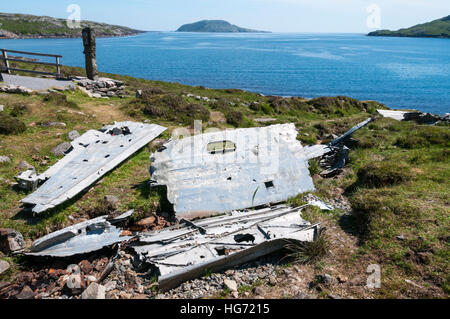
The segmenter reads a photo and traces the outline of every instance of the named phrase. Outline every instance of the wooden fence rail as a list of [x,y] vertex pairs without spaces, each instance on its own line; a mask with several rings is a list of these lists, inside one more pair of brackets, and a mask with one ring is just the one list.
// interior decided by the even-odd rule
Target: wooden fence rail
[[[61,55],[46,54],[40,53],[11,50],[4,49],[0,49],[2,54],[0,58],[4,63],[5,67],[5,71],[9,74],[13,71],[20,72],[27,72],[37,74],[54,75],[52,76],[61,77],[62,75],[61,70],[62,64],[60,64]],[[42,65],[51,66],[56,66],[56,73],[39,71],[23,69],[14,68],[10,67],[10,61],[15,62],[21,62],[25,63]],[[29,55],[35,56],[52,57],[56,58],[56,63],[43,62],[18,59],[14,57],[8,57],[8,53],[13,53]]]

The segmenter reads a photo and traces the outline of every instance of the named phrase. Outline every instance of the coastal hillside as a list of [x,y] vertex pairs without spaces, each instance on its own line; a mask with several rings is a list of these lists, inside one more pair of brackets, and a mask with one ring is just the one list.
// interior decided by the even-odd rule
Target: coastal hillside
[[108,37],[125,36],[138,34],[144,32],[126,27],[95,22],[87,21],[82,21],[80,29],[72,29],[67,26],[66,19],[62,19],[43,16],[38,16],[23,14],[0,13],[0,39],[5,38],[9,39],[14,38],[72,38],[81,37],[81,29],[87,27],[91,27],[95,29],[97,36],[102,37]]
[[180,27],[176,32],[226,32],[237,33],[266,32],[262,31],[255,30],[239,27],[228,22],[223,20],[204,20],[190,24],[186,24]]
[[[126,92],[122,98],[96,99],[78,90],[47,94],[0,94],[0,155],[3,159],[0,170],[0,228],[10,228],[22,233],[27,244],[46,234],[95,217],[135,209],[130,221],[130,227],[137,227],[143,219],[152,220],[145,229],[154,230],[177,224],[164,191],[149,186],[149,152],[155,152],[177,128],[191,129],[193,119],[202,119],[204,130],[256,127],[279,123],[294,123],[298,130],[298,138],[303,145],[326,144],[356,124],[370,117],[377,119],[356,133],[348,142],[351,149],[348,164],[335,177],[323,177],[320,160],[311,160],[309,168],[317,190],[313,194],[335,207],[331,212],[310,207],[304,210],[303,217],[312,223],[320,222],[326,233],[311,246],[294,248],[291,256],[271,256],[270,263],[259,260],[226,272],[212,273],[207,269],[202,277],[166,293],[159,291],[150,269],[129,267],[133,259],[128,253],[117,259],[115,269],[101,285],[116,287],[106,293],[106,298],[188,298],[202,294],[204,298],[239,298],[323,298],[448,298],[450,291],[448,271],[450,222],[448,214],[450,128],[446,123],[431,125],[380,117],[376,110],[387,107],[374,101],[361,101],[341,96],[310,99],[270,96],[234,89],[214,89],[101,73],[101,75],[123,82]],[[38,173],[42,173],[61,158],[51,150],[70,140],[69,136],[76,131],[80,134],[113,122],[126,120],[156,123],[169,128],[168,132],[134,155],[75,200],[66,203],[43,215],[35,216],[22,212],[19,201],[30,193],[16,189],[15,177],[27,166],[34,166]],[[21,256],[0,253],[0,260],[9,263],[10,269],[0,275],[7,288],[0,288],[0,298],[13,298],[22,291],[28,292],[28,298],[80,298],[78,293],[65,290],[63,278],[67,264],[38,265],[26,263]],[[66,263],[80,263],[86,277],[101,269],[108,261],[103,252],[83,260],[71,260]],[[369,265],[379,265],[381,272],[381,289],[366,289]],[[64,66],[61,71],[67,76],[83,76],[84,69]],[[237,292],[221,285],[224,278],[236,280]],[[288,201],[295,206],[305,205],[303,194]],[[13,67],[26,68],[23,62],[12,62]],[[37,65],[42,71],[50,69],[45,65]]]
[[384,30],[380,30],[372,32],[367,35],[372,36],[380,36],[403,37],[423,37],[446,38],[450,38],[450,15],[443,18],[432,21],[427,23],[421,24],[408,28],[401,29],[397,31]]

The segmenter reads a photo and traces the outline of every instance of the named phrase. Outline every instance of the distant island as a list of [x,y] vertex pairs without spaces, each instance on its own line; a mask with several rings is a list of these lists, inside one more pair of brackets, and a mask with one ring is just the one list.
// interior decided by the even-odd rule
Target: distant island
[[29,38],[76,38],[81,37],[82,28],[87,27],[94,27],[97,37],[117,37],[134,35],[144,33],[144,31],[136,30],[126,27],[88,21],[80,21],[81,28],[77,29],[72,29],[67,26],[66,19],[62,19],[43,16],[37,16],[25,14],[0,13],[0,39]]
[[189,24],[185,24],[178,29],[177,32],[207,32],[240,33],[271,33],[266,31],[261,31],[255,30],[239,27],[228,22],[223,20],[204,20]]
[[399,31],[380,30],[369,33],[368,36],[378,36],[401,37],[421,37],[444,38],[450,38],[450,14],[449,16],[430,22],[422,24],[417,25],[410,28],[406,28],[398,30]]

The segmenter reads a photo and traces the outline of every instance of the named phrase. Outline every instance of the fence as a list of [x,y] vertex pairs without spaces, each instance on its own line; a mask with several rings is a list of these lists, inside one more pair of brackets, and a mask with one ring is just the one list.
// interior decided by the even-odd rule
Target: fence
[[[14,50],[0,49],[2,56],[0,56],[0,60],[4,61],[5,69],[6,73],[10,74],[12,70],[13,71],[20,72],[25,72],[37,74],[54,75],[52,76],[61,77],[62,75],[61,70],[62,64],[60,64],[60,59],[63,57],[59,55],[46,54],[29,52],[19,51]],[[33,64],[51,66],[56,66],[56,73],[40,71],[23,69],[14,68],[10,67],[10,62],[19,62]],[[9,58],[7,53],[13,53],[29,55],[35,56],[52,57],[56,58],[56,63],[42,62],[38,61],[34,61],[23,59],[19,59],[16,57]]]

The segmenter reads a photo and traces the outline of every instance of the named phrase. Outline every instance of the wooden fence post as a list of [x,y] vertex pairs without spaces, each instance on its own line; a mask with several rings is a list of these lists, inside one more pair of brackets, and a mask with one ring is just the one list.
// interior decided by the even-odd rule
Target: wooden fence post
[[91,80],[98,80],[98,72],[96,58],[96,38],[94,30],[88,27],[83,29],[82,32],[83,41],[85,58],[86,70],[87,77]]
[[61,76],[61,72],[60,61],[59,57],[56,57],[57,71],[58,76]]
[[2,50],[2,54],[3,56],[4,62],[6,69],[6,73],[11,74],[11,72],[9,68],[9,61],[7,60],[8,56],[6,51],[4,50]]

